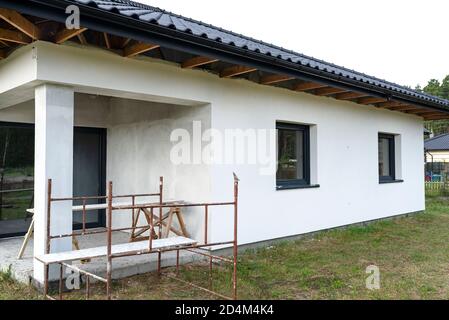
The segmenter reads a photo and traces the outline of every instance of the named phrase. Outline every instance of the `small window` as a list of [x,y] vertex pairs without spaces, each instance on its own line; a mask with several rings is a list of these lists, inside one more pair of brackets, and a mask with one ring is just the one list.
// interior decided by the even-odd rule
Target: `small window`
[[309,126],[283,123],[277,123],[277,128],[278,144],[277,148],[278,152],[277,159],[278,162],[276,175],[278,188],[310,185],[310,151],[309,130]]
[[395,180],[395,141],[393,135],[383,134],[379,134],[378,139],[378,154],[379,176],[379,182],[391,181]]

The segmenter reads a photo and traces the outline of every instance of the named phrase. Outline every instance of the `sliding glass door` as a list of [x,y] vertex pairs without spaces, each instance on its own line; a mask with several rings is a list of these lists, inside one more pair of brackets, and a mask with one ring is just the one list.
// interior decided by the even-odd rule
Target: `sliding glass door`
[[[32,216],[25,210],[34,206],[34,125],[0,122],[0,238],[22,235],[26,232],[31,222]],[[106,130],[98,128],[74,128],[74,180],[73,192],[75,196],[90,195],[105,195]],[[90,212],[87,218],[87,227],[96,227],[104,225],[104,214],[103,209],[95,212]],[[74,213],[74,228],[81,228],[82,217],[80,213]],[[93,199],[92,203],[100,202]]]

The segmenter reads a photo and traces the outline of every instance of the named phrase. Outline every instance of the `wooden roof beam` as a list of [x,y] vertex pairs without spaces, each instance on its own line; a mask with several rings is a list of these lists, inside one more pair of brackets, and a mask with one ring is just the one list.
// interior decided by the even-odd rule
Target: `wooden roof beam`
[[10,47],[10,44],[4,41],[0,40],[0,44],[1,44],[6,47]]
[[338,88],[332,87],[325,87],[327,88],[323,88],[317,89],[315,90],[314,94],[320,96],[327,96],[335,94],[347,92],[349,90],[345,89]]
[[361,98],[370,96],[369,95],[369,94],[357,92],[347,92],[343,93],[340,93],[335,96],[336,99],[341,100],[349,100]]
[[41,33],[39,28],[34,25],[34,24],[19,13],[15,11],[8,9],[4,8],[0,8],[0,18],[7,22],[34,40],[40,39]]
[[180,67],[188,69],[189,68],[193,68],[213,63],[219,61],[219,59],[216,59],[203,56],[198,56],[187,60],[183,61]]
[[371,104],[375,104],[380,103],[388,101],[387,100],[383,98],[373,97],[367,97],[363,98],[359,98],[357,101],[357,103],[365,105]]
[[[387,101],[389,102],[385,102],[378,104],[378,107],[385,108],[391,108],[402,107],[407,106],[403,103],[396,101]],[[394,108],[393,110],[395,110]]]
[[133,57],[142,53],[148,52],[155,49],[160,48],[160,45],[145,43],[139,42],[128,46],[124,48],[123,56],[126,57]]
[[60,44],[64,43],[66,41],[81,34],[87,30],[87,28],[81,28],[79,29],[64,29],[56,34],[54,40],[55,43]]
[[311,90],[328,87],[325,85],[313,82],[302,82],[304,83],[300,83],[294,87],[294,90],[299,91],[306,91]]
[[111,45],[109,37],[107,33],[103,32],[103,36],[105,44],[108,49],[111,49]]
[[0,29],[0,40],[2,40],[16,43],[21,44],[26,44],[31,43],[32,40],[28,36],[21,32],[12,30],[4,29]]
[[253,72],[257,70],[257,68],[250,67],[237,65],[227,68],[223,69],[220,73],[220,77],[225,78],[230,78],[236,76]]
[[123,49],[128,46],[132,39],[130,38],[124,38],[122,44],[121,43],[121,48]]
[[294,79],[295,78],[291,76],[272,74],[274,75],[271,75],[265,76],[261,78],[260,83],[261,84],[265,85],[274,84],[287,81]]
[[407,105],[403,105],[398,107],[389,108],[389,110],[396,111],[406,111],[415,110],[418,108],[415,106]]
[[429,110],[423,109],[416,108],[409,110],[405,110],[404,112],[411,114],[425,114],[434,113],[437,111],[433,110]]
[[449,119],[449,114],[441,113],[439,114],[441,115],[429,116],[423,116],[425,120],[438,120]]
[[84,34],[81,33],[77,35],[77,37],[82,45],[87,45],[88,43],[84,35]]
[[6,59],[7,55],[7,54],[5,50],[1,50],[0,48],[0,60],[5,59]]

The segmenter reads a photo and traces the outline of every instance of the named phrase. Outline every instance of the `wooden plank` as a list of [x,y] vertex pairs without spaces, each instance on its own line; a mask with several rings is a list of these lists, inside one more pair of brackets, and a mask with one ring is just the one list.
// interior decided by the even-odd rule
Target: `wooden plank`
[[327,87],[327,85],[320,84],[313,82],[303,82],[305,83],[301,83],[295,86],[294,90],[299,91],[305,91],[312,90],[316,89],[323,88]]
[[325,87],[327,88],[323,88],[317,89],[314,93],[315,95],[322,96],[328,96],[334,94],[340,93],[347,92],[347,89],[336,88],[332,87]]
[[27,44],[31,43],[32,39],[23,33],[18,31],[17,31],[5,29],[0,29],[0,40],[1,40],[22,44]]
[[[46,254],[36,258],[39,260],[46,263],[52,263],[74,261],[102,257],[107,256],[107,246],[98,247],[71,251],[67,251],[63,252]],[[179,247],[186,247],[195,245],[198,241],[178,236],[169,238],[152,240],[152,244],[153,250],[161,250]],[[148,252],[148,242],[144,241],[135,242],[112,245],[112,254],[123,254],[135,252]]]
[[121,48],[123,49],[128,46],[130,42],[132,39],[130,38],[124,38],[123,41],[122,45],[121,43]]
[[6,47],[10,47],[10,44],[4,41],[1,41],[0,39],[0,44],[1,44]]
[[344,92],[346,93],[341,93],[336,95],[335,98],[341,100],[348,100],[360,98],[369,96],[369,94],[356,92]]
[[87,28],[82,28],[78,29],[65,29],[57,33],[54,38],[54,42],[58,44],[61,44],[70,39],[80,34],[81,34],[87,30]]
[[387,101],[389,102],[385,102],[378,104],[378,106],[384,108],[388,108],[399,107],[404,106],[404,104],[400,102],[396,101]]
[[179,223],[183,234],[185,237],[189,237],[189,236],[184,220],[182,216],[181,210],[178,207],[175,212],[178,218]]
[[416,106],[406,105],[401,105],[398,107],[394,107],[386,108],[393,111],[403,111],[414,110],[418,108]]
[[434,110],[430,110],[415,108],[417,109],[407,110],[406,111],[407,113],[414,114],[433,114],[437,112]]
[[17,257],[17,260],[19,260],[22,258],[27,245],[34,231],[34,218],[33,218],[27,232],[25,236]]
[[109,37],[107,33],[103,32],[103,35],[106,47],[109,49],[111,49],[111,45]]
[[442,115],[444,114],[435,110],[429,110],[425,111],[421,110],[422,111],[419,111],[411,113],[416,115],[425,117],[430,116],[437,116]]
[[424,119],[427,120],[438,120],[449,119],[449,114],[443,114],[442,112],[441,116],[424,116]]
[[171,227],[172,229],[172,225],[174,210],[175,210],[174,208],[170,208],[169,214],[168,217],[167,225],[164,233],[164,237],[167,238],[168,238]]
[[124,51],[123,56],[126,57],[132,57],[140,54],[146,52],[156,49],[160,47],[160,45],[145,43],[139,42],[128,46],[124,48]]
[[262,77],[260,81],[260,84],[266,85],[278,83],[288,81],[294,79],[294,77],[290,76],[283,75],[279,75],[273,74],[275,75],[270,75]]
[[213,63],[219,61],[219,59],[217,59],[201,56],[196,56],[198,57],[194,57],[183,62],[181,65],[182,68],[192,68],[196,67]]
[[387,100],[383,98],[373,97],[368,97],[364,98],[361,98],[357,100],[357,103],[366,105],[371,104],[379,103],[384,102],[388,101]]
[[29,37],[35,40],[39,39],[41,34],[39,28],[34,25],[34,24],[19,13],[15,11],[8,9],[4,8],[0,8],[0,19],[4,20],[25,34]]
[[[182,232],[178,230],[173,227],[170,227],[170,231],[177,235],[178,236],[183,236],[183,234]],[[146,217],[150,217],[150,213],[148,209],[146,208],[142,208],[142,211],[144,211]],[[153,215],[154,222],[155,226],[159,223],[159,217],[158,217],[155,215]],[[161,223],[161,225],[166,227],[167,225],[167,221],[166,223],[163,219]]]
[[256,68],[244,66],[237,65],[227,68],[226,68],[220,72],[220,77],[224,78],[228,78],[240,75],[245,74],[256,71],[258,69]]
[[88,43],[84,35],[85,34],[80,33],[82,34],[78,34],[77,37],[82,45],[87,45]]

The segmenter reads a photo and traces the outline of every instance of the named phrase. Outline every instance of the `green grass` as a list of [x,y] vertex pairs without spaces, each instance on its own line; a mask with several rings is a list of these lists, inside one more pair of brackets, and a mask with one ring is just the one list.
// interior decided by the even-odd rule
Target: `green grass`
[[[323,232],[314,237],[291,242],[283,242],[268,248],[250,251],[239,256],[239,299],[449,299],[449,275],[448,271],[449,251],[449,199],[431,195],[427,201],[427,212],[404,218],[379,222],[364,226]],[[123,299],[209,299],[215,297],[164,277],[159,278],[153,273],[133,277],[114,282],[114,298]],[[183,266],[180,277],[190,279],[201,285],[208,286],[208,266],[199,264]],[[222,265],[214,265],[213,280],[213,288],[227,295],[230,291],[230,267]],[[379,266],[381,282],[379,290],[369,290],[365,288],[366,268],[369,264]],[[35,296],[19,293],[24,290],[29,293],[29,288],[20,287],[9,291],[5,284],[11,286],[11,281],[0,281],[0,299],[20,297],[31,298]],[[104,298],[104,285],[94,285],[95,299]],[[74,293],[66,297],[73,299],[82,298],[84,293]]]

